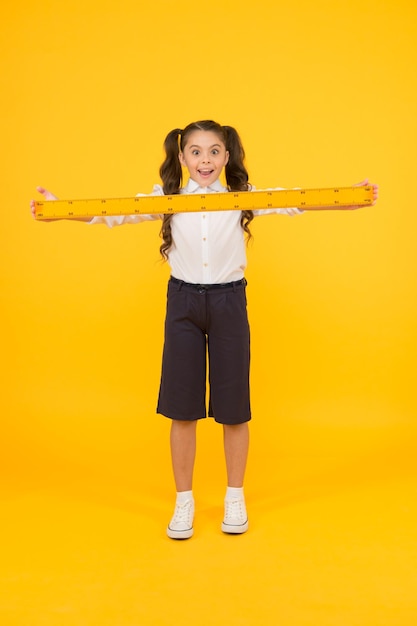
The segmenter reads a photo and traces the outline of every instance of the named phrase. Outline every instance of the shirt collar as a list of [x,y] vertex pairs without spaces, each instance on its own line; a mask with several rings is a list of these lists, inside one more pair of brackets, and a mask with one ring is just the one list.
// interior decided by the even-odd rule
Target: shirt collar
[[209,187],[205,188],[200,187],[197,182],[190,178],[186,185],[183,189],[183,193],[192,193],[201,192],[203,195],[207,189],[210,192],[227,192],[227,188],[222,185],[219,179],[218,179],[212,184]]

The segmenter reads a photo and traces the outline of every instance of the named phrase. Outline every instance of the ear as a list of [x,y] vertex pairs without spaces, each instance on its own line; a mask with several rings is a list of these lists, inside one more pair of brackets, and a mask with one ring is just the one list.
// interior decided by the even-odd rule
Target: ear
[[180,163],[182,166],[186,166],[185,160],[182,152],[179,152],[178,156]]
[[226,155],[225,166],[229,161],[229,155],[230,157],[229,151],[226,151]]

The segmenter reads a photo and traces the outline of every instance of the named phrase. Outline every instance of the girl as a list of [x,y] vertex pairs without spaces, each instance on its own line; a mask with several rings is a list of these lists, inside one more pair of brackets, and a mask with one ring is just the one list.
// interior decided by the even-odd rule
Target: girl
[[[168,537],[175,539],[187,539],[193,535],[194,502],[192,488],[196,443],[196,423],[208,415],[223,425],[227,481],[224,516],[221,528],[224,533],[241,534],[248,530],[248,522],[243,487],[249,442],[248,422],[251,418],[249,383],[250,340],[246,304],[244,271],[246,266],[245,237],[250,238],[250,223],[255,215],[277,213],[294,215],[302,212],[295,208],[248,211],[230,211],[103,217],[82,220],[93,224],[102,223],[112,226],[156,219],[162,219],[160,252],[171,268],[168,290],[162,370],[157,412],[171,419],[170,441],[173,471],[177,493],[174,514],[167,528]],[[234,128],[206,120],[189,124],[184,130],[176,129],[167,134],[164,145],[166,157],[159,171],[163,185],[154,187],[153,195],[207,193],[251,190],[244,162],[244,151],[238,134]],[[210,394],[207,413],[206,406],[206,353],[208,354]],[[182,188],[182,166],[188,170],[189,178],[186,186]],[[41,187],[37,189],[47,200],[57,198]],[[224,169],[227,189],[219,180]],[[373,185],[375,202],[377,187]]]

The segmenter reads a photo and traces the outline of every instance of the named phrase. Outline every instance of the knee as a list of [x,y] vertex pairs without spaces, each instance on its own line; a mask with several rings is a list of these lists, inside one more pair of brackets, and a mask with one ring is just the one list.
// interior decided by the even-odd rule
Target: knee
[[197,420],[172,420],[172,424],[171,426],[172,430],[183,431],[190,431],[196,428]]

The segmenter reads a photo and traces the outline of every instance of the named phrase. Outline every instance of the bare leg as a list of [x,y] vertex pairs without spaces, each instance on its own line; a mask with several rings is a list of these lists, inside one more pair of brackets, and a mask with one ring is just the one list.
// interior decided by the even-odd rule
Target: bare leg
[[177,492],[188,491],[192,491],[193,474],[196,450],[196,428],[197,420],[193,421],[172,420],[170,438],[172,463],[175,483]]
[[234,425],[224,425],[224,445],[228,483],[228,487],[243,487],[244,478],[247,460],[249,445],[249,429],[247,421],[246,423]]

